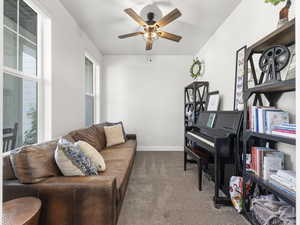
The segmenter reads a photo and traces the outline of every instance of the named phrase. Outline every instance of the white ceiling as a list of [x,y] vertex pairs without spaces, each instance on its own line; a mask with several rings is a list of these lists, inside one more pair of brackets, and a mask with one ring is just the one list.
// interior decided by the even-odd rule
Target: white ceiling
[[122,11],[127,8],[133,8],[138,14],[145,15],[145,6],[157,8],[165,15],[175,8],[181,10],[182,16],[162,29],[162,30],[183,36],[182,40],[178,43],[163,39],[158,39],[153,45],[153,49],[147,54],[196,54],[202,46],[230,14],[240,2],[241,0],[166,0],[159,1],[153,0],[61,0],[66,9],[70,12],[77,21],[80,26],[94,42],[103,54],[145,54],[145,42],[141,36],[134,37],[122,40],[118,39],[118,35],[129,33],[138,31],[139,25]]

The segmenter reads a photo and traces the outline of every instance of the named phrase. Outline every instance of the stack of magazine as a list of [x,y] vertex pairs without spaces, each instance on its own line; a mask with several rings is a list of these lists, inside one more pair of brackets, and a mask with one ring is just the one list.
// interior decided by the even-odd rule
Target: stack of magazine
[[274,174],[270,175],[270,182],[279,188],[287,192],[289,192],[293,195],[296,191],[296,173],[290,170],[278,170],[276,174]]
[[296,138],[296,124],[292,124],[284,123],[280,125],[273,126],[272,132],[271,133],[275,135],[278,135],[291,138]]

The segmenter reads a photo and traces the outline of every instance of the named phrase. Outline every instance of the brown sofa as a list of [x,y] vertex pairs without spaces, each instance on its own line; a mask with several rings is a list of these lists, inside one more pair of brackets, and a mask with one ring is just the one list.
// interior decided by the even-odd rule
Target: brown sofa
[[54,152],[56,148],[57,140],[30,146],[26,146],[17,151],[14,150],[3,155],[3,160],[4,169],[3,172],[3,199],[5,201],[24,196],[35,196],[41,199],[42,203],[42,210],[41,214],[40,225],[116,225],[121,207],[124,198],[133,164],[136,151],[136,135],[126,135],[126,142],[106,149],[105,137],[103,126],[107,123],[97,125],[84,129],[73,131],[64,137],[71,141],[76,141],[82,139],[88,142],[99,150],[106,161],[106,171],[97,176],[81,177],[65,177],[61,174],[54,161]]

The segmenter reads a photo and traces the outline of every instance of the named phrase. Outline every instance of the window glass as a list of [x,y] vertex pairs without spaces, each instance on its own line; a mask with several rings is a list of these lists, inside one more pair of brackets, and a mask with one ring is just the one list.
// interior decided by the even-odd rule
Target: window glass
[[[33,144],[37,142],[38,138],[38,109],[37,105],[38,101],[38,82],[40,82],[40,77],[37,77],[37,21],[38,17],[36,12],[22,0],[4,0],[4,64],[3,89],[3,117],[3,128],[17,128],[16,134],[7,129],[8,134],[4,134],[4,143],[8,136],[15,137],[16,143],[10,141],[8,150],[27,144]],[[29,80],[28,76],[34,76]]]
[[37,142],[37,82],[35,81],[22,79],[5,73],[3,83],[3,128],[13,128],[16,122],[18,126],[17,133],[17,143],[15,147],[20,146],[24,144],[32,144]]
[[17,35],[9,30],[5,28],[4,29],[4,66],[9,67],[13,69],[17,69]]
[[19,31],[21,35],[27,38],[31,41],[35,43],[37,43],[37,13],[32,9],[22,0],[20,0],[19,11]]
[[85,78],[86,80],[85,85],[85,89],[87,94],[93,94],[93,63],[87,58],[85,58]]
[[24,39],[20,37],[19,42],[19,70],[26,74],[33,75],[37,75],[37,50],[36,46],[32,44]]
[[85,98],[86,105],[85,110],[85,116],[86,126],[90,126],[93,125],[94,121],[94,97],[89,95],[86,95]]
[[4,25],[5,25],[10,28],[14,30],[15,31],[17,31],[17,0],[4,0]]

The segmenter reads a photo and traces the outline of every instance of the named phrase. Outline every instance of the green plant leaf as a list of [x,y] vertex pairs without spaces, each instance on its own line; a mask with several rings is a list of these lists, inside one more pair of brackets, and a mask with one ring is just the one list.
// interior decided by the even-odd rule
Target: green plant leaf
[[286,0],[265,0],[265,3],[270,3],[274,5],[275,6],[279,4],[280,2],[284,2]]

